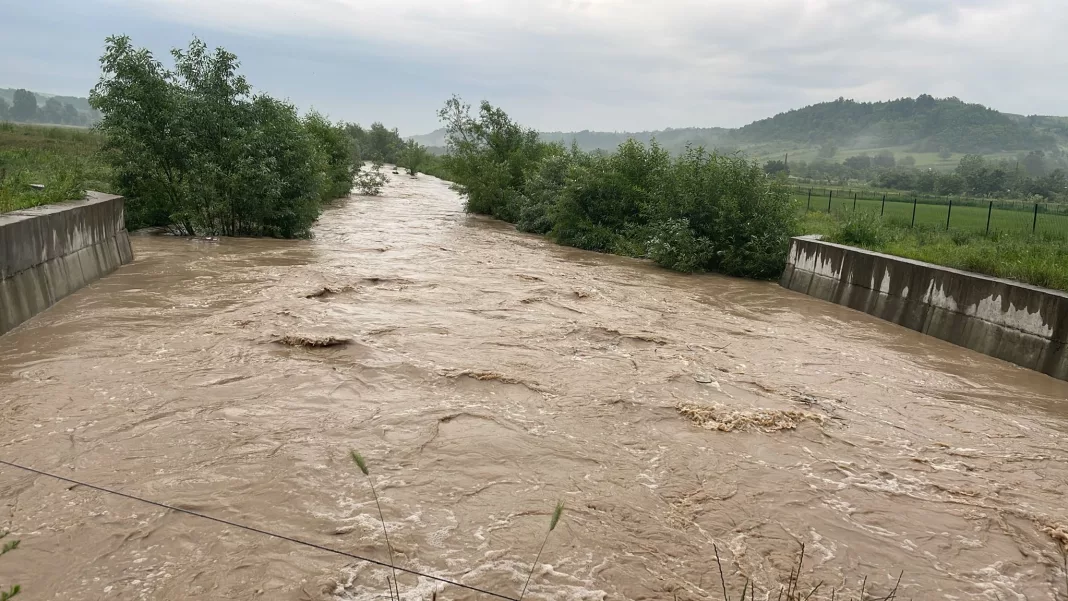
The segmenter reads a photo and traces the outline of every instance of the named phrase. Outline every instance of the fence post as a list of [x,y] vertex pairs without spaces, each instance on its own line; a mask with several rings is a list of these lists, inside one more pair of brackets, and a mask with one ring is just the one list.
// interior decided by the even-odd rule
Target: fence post
[[881,208],[880,216],[884,216],[885,210],[886,194],[884,193],[882,197],[882,201]]
[[949,202],[948,206],[947,215],[946,230],[948,231],[950,227],[950,223],[952,208],[952,198],[949,198]]
[[807,210],[811,210],[812,189],[810,188],[808,192],[808,199]]
[[915,223],[916,212],[918,199],[915,195],[914,197],[914,205],[912,215],[912,220],[911,227],[914,227]]
[[853,209],[854,213],[856,211],[857,199],[857,193],[854,193],[854,198]]
[[826,212],[830,213],[831,211],[832,197],[833,193],[833,189],[829,190],[828,199],[828,211]]
[[1033,228],[1032,231],[1033,234],[1036,233],[1037,223],[1037,219],[1039,207],[1039,203],[1035,203],[1034,210]]
[[986,228],[986,235],[989,235],[993,203],[994,202],[990,200],[988,208],[988,216]]

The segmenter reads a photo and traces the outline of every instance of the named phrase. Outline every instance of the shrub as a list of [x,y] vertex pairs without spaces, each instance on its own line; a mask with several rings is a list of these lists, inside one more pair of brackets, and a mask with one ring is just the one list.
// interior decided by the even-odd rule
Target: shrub
[[470,107],[454,97],[439,114],[446,123],[449,153],[444,159],[453,180],[467,198],[466,211],[485,214],[514,223],[523,231],[548,234],[559,243],[589,250],[636,256],[649,256],[662,265],[684,271],[717,270],[730,274],[764,278],[777,277],[783,269],[790,236],[796,228],[797,211],[783,184],[769,179],[761,167],[738,156],[708,153],[701,149],[688,149],[682,157],[674,158],[654,141],[647,146],[629,139],[612,154],[584,153],[537,141],[537,133],[514,124],[503,111],[483,102],[477,118],[470,116]]
[[98,127],[105,139],[104,153],[114,169],[118,191],[127,197],[131,215],[147,222],[133,225],[165,225],[180,234],[262,235],[284,237],[305,237],[320,212],[320,200],[347,193],[351,185],[353,149],[340,128],[314,112],[302,121],[291,104],[251,93],[251,85],[238,73],[237,57],[221,48],[209,52],[205,44],[195,38],[186,50],[172,50],[174,69],[166,69],[148,50],[135,48],[126,36],[109,36],[101,63],[103,75],[89,97],[92,105],[104,115]]
[[375,162],[369,167],[360,170],[355,181],[356,187],[362,195],[376,196],[380,195],[383,187],[388,181],[387,175],[381,172],[382,164]]

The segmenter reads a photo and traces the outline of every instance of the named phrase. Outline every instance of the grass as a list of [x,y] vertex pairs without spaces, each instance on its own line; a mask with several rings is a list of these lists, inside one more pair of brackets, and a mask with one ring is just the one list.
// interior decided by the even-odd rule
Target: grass
[[804,233],[824,235],[829,241],[940,265],[1018,281],[1042,287],[1068,291],[1068,237],[1065,230],[1030,233],[1030,221],[1024,229],[998,229],[987,235],[983,232],[962,228],[944,229],[944,220],[938,225],[920,221],[918,205],[917,226],[910,228],[910,222],[897,213],[883,217],[872,211],[841,211],[830,214],[810,211],[803,216],[801,228]]
[[[991,234],[1031,234],[1034,227],[1034,233],[1045,236],[1059,236],[1068,239],[1068,206],[1051,203],[1040,203],[1036,221],[1034,210],[1035,204],[1009,201],[991,201],[968,199],[965,204],[955,200],[951,208],[948,202],[921,201],[915,204],[915,224],[933,229],[947,229],[947,217],[949,231],[958,230],[985,234],[987,230],[987,220],[989,212]],[[880,215],[891,221],[912,224],[913,203],[899,197],[888,196],[885,204],[879,199],[857,198],[855,205],[852,196],[830,197],[830,212],[839,214],[856,212]],[[810,203],[807,193],[794,193],[794,199],[804,207],[816,212],[828,212],[828,198],[825,190],[819,197],[814,192]]]
[[[0,122],[0,212],[8,211],[81,198],[87,189],[110,192],[111,171],[100,156],[101,138],[95,131],[82,128],[17,124]],[[29,184],[44,184],[44,190],[34,190]]]

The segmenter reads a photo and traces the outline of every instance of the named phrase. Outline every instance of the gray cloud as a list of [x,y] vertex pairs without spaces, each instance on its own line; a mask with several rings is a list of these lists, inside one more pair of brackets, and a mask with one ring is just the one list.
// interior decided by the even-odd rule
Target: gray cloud
[[[692,126],[735,126],[788,109],[843,96],[872,101],[927,92],[983,103],[1005,111],[1068,115],[1068,81],[1063,76],[1068,60],[1061,37],[1068,28],[1068,5],[1061,0],[719,0],[708,1],[670,0],[304,0],[158,0],[150,4],[117,0],[104,9],[136,11],[158,20],[232,33],[273,38],[280,44],[336,49],[339,61],[370,48],[404,66],[396,76],[437,80],[427,97],[396,99],[397,81],[387,80],[364,91],[421,114],[398,124],[409,133],[430,126],[443,85],[473,101],[484,95],[525,123],[544,129],[645,129]],[[241,56],[246,65],[256,64],[257,56]],[[344,106],[327,98],[319,104]]]

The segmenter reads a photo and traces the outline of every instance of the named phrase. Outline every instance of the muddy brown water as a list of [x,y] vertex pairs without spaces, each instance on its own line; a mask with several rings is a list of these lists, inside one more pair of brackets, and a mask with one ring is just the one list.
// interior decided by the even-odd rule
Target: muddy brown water
[[[348,199],[325,212],[310,241],[134,237],[136,260],[0,339],[0,458],[384,560],[387,556],[369,489],[346,455],[351,447],[363,451],[379,492],[398,563],[517,597],[558,498],[568,506],[534,573],[527,599],[721,599],[713,545],[718,545],[736,599],[746,577],[756,580],[758,598],[775,598],[802,541],[808,545],[802,586],[826,582],[814,598],[855,595],[864,575],[870,592],[885,594],[903,569],[899,598],[1052,599],[1065,593],[1057,536],[1068,538],[1068,384],[761,282],[671,273],[641,261],[577,251],[462,213],[460,199],[437,179],[394,176],[383,197]],[[0,584],[22,583],[26,599],[384,599],[386,570],[3,467],[0,471],[0,525],[22,540],[20,548],[0,559]],[[475,594],[401,575],[403,599],[474,599]],[[350,338],[348,346],[307,349],[272,342],[285,335]]]

